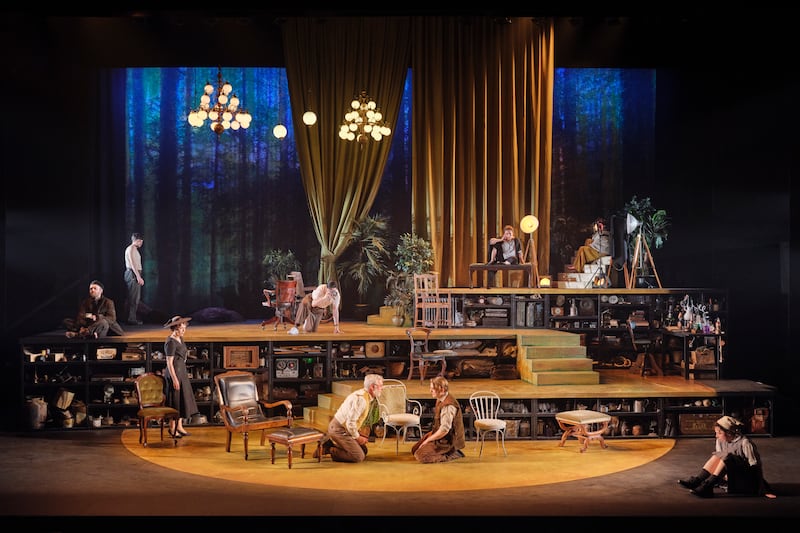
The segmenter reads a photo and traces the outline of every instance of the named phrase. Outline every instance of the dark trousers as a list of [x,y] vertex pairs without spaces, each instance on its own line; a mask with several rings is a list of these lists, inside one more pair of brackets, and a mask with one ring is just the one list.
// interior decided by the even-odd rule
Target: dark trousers
[[126,303],[127,315],[126,321],[130,322],[137,322],[137,312],[141,297],[141,287],[133,270],[129,269],[126,269],[124,276],[127,289],[127,299]]

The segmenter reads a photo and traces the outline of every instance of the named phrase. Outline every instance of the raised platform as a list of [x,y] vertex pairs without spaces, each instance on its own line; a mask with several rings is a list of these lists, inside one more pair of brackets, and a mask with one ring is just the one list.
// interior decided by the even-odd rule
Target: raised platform
[[[433,328],[430,340],[475,341],[509,340],[517,345],[517,365],[522,379],[498,379],[453,375],[450,380],[450,392],[460,400],[466,400],[474,390],[490,389],[528,414],[506,414],[516,420],[527,419],[532,429],[542,420],[544,427],[530,430],[532,435],[545,437],[554,430],[554,413],[564,410],[587,408],[597,410],[618,408],[632,424],[655,425],[659,436],[670,436],[673,429],[687,424],[702,425],[707,419],[738,410],[744,413],[767,412],[770,426],[765,432],[769,435],[774,417],[772,402],[775,392],[772,386],[751,380],[701,379],[685,379],[683,375],[646,376],[623,369],[593,370],[591,360],[575,351],[583,346],[564,343],[561,338],[580,339],[578,334],[547,329],[522,328],[463,327],[459,328]],[[233,323],[211,324],[190,323],[184,341],[190,345],[210,343],[216,352],[228,345],[321,345],[326,354],[340,343],[358,344],[377,341],[408,342],[404,327],[367,324],[363,322],[341,322],[341,333],[335,334],[331,323],[322,324],[317,332],[292,336],[284,329],[262,328],[258,320]],[[33,348],[54,347],[70,352],[71,345],[92,351],[101,346],[127,344],[136,345],[149,344],[150,353],[161,349],[168,333],[159,325],[127,326],[125,335],[93,340],[66,339],[62,329],[20,339],[21,345]],[[296,399],[299,414],[315,427],[325,427],[324,419],[310,413],[311,406],[323,406],[328,391],[361,386],[362,380],[327,373],[314,381],[324,385],[316,396]],[[78,365],[77,372],[85,372],[86,383],[77,385],[76,391],[92,401],[102,392],[89,381],[93,372],[122,368],[122,372],[138,363],[127,361],[90,361],[66,364]],[[415,377],[406,381],[410,398],[430,401],[429,384]],[[292,386],[312,381],[261,372],[271,385]],[[26,378],[23,385],[30,394],[59,384],[42,385],[28,382]],[[40,364],[47,368],[61,363],[25,363],[27,377]],[[213,402],[207,399],[202,403],[209,421],[213,419]],[[382,358],[347,359],[366,365],[380,363]],[[211,383],[211,378],[204,376],[193,380],[193,385],[200,387]],[[637,399],[649,406],[642,414],[632,409]],[[164,362],[147,360],[148,367],[163,366]],[[87,406],[97,412],[105,407],[91,403]],[[329,370],[336,362],[330,358],[324,368]],[[210,369],[215,373],[223,368],[214,363]]]
[[[484,286],[484,274],[490,272],[523,272],[527,274],[527,288],[534,288],[538,284],[534,281],[538,277],[535,272],[533,263],[513,264],[494,263],[490,264],[484,263],[471,263],[469,266],[470,288],[474,288],[475,284],[479,287]],[[477,283],[473,283],[473,277],[477,277]]]

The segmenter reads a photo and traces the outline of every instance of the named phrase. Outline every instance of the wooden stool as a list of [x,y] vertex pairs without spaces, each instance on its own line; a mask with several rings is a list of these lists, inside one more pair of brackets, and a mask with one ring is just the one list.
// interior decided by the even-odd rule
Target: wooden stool
[[[598,440],[603,448],[608,448],[602,435],[606,430],[612,417],[607,414],[584,409],[580,410],[567,411],[556,414],[555,418],[559,424],[560,428],[564,431],[559,446],[563,447],[567,438],[570,436],[576,437],[582,445],[580,452],[583,453],[588,447],[590,440]],[[590,425],[599,424],[594,430],[590,430]]]
[[279,429],[270,433],[266,434],[266,439],[271,443],[271,463],[275,464],[275,445],[279,444],[287,446],[288,468],[292,468],[293,446],[297,445],[301,445],[301,458],[305,457],[305,444],[312,442],[317,442],[318,462],[321,462],[321,440],[325,434],[315,429],[303,427],[292,427]]

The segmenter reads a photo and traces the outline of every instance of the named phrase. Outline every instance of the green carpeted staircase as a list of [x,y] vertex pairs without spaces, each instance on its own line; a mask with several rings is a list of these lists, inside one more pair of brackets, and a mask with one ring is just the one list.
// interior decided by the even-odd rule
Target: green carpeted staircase
[[[391,306],[380,306],[378,314],[374,314],[366,316],[368,325],[382,325],[391,326],[395,325],[392,320],[396,313],[395,307]],[[410,326],[410,320],[406,319],[406,325]]]
[[303,410],[303,425],[316,428],[326,432],[329,423],[338,408],[346,397],[353,391],[363,387],[363,381],[359,380],[354,381],[336,381],[332,383],[332,392],[317,395],[317,406],[305,406]]
[[520,379],[535,385],[599,384],[600,374],[593,370],[593,362],[586,354],[586,347],[581,345],[581,336],[578,334],[554,330],[538,330],[529,334],[522,334],[518,335],[517,365],[520,375]]

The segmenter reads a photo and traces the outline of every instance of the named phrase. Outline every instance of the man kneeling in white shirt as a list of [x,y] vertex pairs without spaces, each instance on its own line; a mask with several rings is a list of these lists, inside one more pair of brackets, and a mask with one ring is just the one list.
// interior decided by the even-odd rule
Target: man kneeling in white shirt
[[330,308],[333,319],[334,327],[334,333],[341,333],[339,326],[339,310],[341,302],[341,295],[337,287],[336,282],[332,281],[327,284],[321,284],[317,287],[309,294],[304,297],[299,305],[295,319],[295,327],[288,333],[298,333],[297,328],[302,327],[302,332],[316,332],[327,308]]

